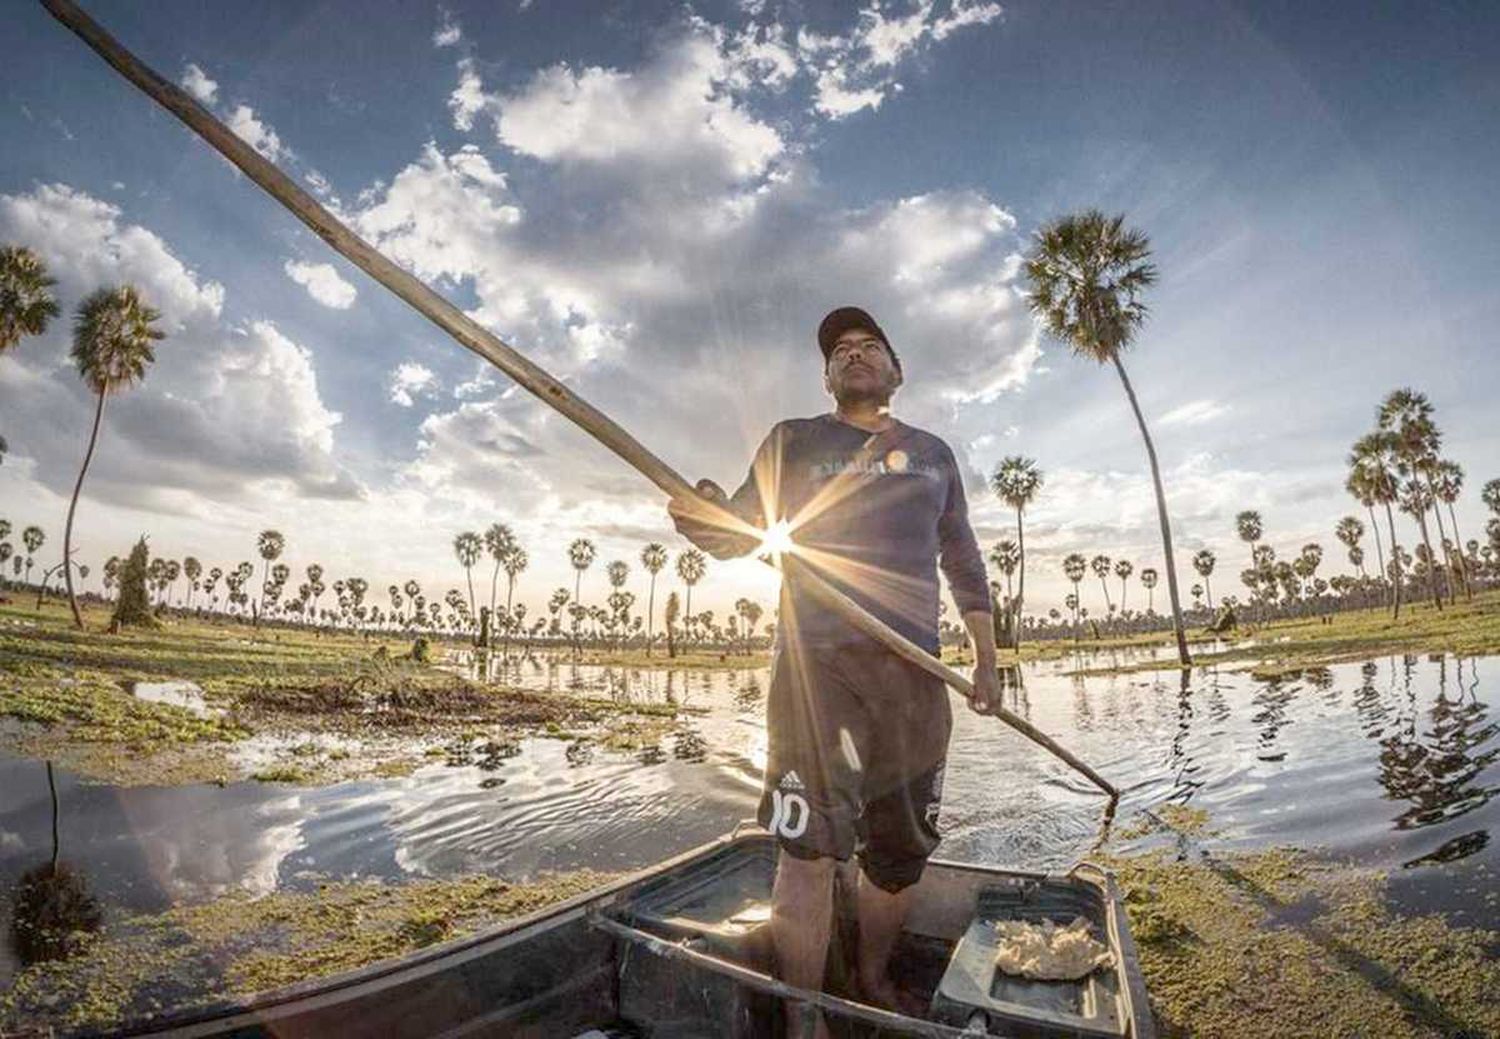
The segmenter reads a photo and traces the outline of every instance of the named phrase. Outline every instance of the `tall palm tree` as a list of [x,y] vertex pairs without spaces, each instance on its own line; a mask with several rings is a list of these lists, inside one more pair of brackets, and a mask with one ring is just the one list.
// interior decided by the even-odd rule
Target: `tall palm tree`
[[668,561],[668,552],[660,542],[650,542],[643,548],[640,557],[643,566],[650,576],[650,583],[648,597],[646,654],[650,658],[654,636],[654,589],[657,574],[663,569]]
[[676,571],[686,587],[684,617],[690,619],[693,615],[691,609],[691,596],[693,587],[705,576],[707,567],[706,558],[702,552],[695,548],[689,548],[679,554],[676,565]]
[[1100,580],[1106,601],[1107,614],[1114,613],[1114,605],[1110,598],[1107,583],[1111,568],[1111,559],[1107,555],[1099,554],[1092,558],[1089,565],[1096,577]]
[[1391,557],[1389,572],[1382,571],[1382,577],[1389,577],[1393,590],[1393,619],[1399,619],[1403,582],[1400,546],[1395,537],[1393,505],[1398,499],[1398,450],[1395,436],[1388,432],[1375,431],[1362,437],[1355,442],[1347,459],[1350,470],[1348,481],[1357,498],[1366,498],[1383,506],[1386,514]]
[[199,579],[202,573],[202,564],[196,557],[186,556],[182,562],[183,572],[189,581],[189,593],[187,607],[191,608],[193,595],[199,587]]
[[1073,583],[1074,589],[1072,596],[1073,604],[1071,608],[1075,616],[1075,624],[1077,619],[1078,604],[1080,600],[1079,593],[1079,584],[1086,574],[1089,562],[1079,553],[1070,553],[1064,559],[1062,564],[1066,578]]
[[1121,580],[1121,597],[1120,610],[1123,615],[1125,610],[1126,594],[1126,582],[1133,572],[1134,568],[1131,562],[1123,558],[1116,561],[1113,568],[1113,572]]
[[1153,568],[1147,567],[1142,569],[1139,579],[1142,585],[1148,592],[1148,614],[1153,611],[1153,591],[1158,582],[1158,572]]
[[[1424,493],[1419,494],[1402,486],[1403,511],[1408,511],[1407,505],[1423,504],[1422,512],[1415,514],[1430,558],[1435,559],[1425,517],[1427,508],[1432,509],[1438,521],[1440,542],[1447,542],[1434,486],[1433,473],[1442,436],[1433,419],[1433,407],[1426,395],[1408,388],[1400,388],[1389,394],[1382,403],[1377,414],[1378,429],[1393,434],[1395,439],[1398,472],[1409,481],[1424,484]],[[1441,609],[1440,587],[1437,582],[1438,567],[1430,566],[1428,575],[1437,606]],[[1445,559],[1451,560],[1447,545],[1443,544]],[[1450,599],[1454,595],[1450,586]]]
[[506,630],[505,648],[507,652],[513,606],[513,595],[517,577],[529,567],[529,553],[518,544],[512,544],[502,563],[507,575]]
[[1256,547],[1263,534],[1263,521],[1260,513],[1255,510],[1244,510],[1237,514],[1235,522],[1237,533],[1240,539],[1250,545],[1252,556],[1252,567],[1256,566],[1255,559]]
[[575,653],[580,649],[578,634],[580,624],[585,614],[581,607],[581,579],[583,572],[589,568],[596,557],[597,552],[596,547],[590,539],[579,538],[570,543],[568,553],[570,564],[575,570],[575,587],[572,604],[580,609],[569,611],[573,622],[572,627]]
[[573,595],[573,602],[581,604],[581,576],[592,564],[596,557],[597,551],[593,542],[585,538],[579,538],[571,542],[568,549],[568,553],[570,564],[575,570],[575,589]]
[[258,626],[260,611],[264,608],[270,585],[269,569],[271,562],[279,558],[285,549],[285,536],[277,530],[267,529],[259,534],[257,540],[257,550],[263,561],[263,577],[258,607],[254,613],[254,624]]
[[[1447,505],[1454,535],[1453,539],[1455,546],[1462,546],[1463,542],[1453,506],[1461,493],[1464,481],[1464,471],[1457,462],[1447,459],[1439,459],[1431,467],[1430,472],[1432,488],[1437,501]],[[1467,562],[1460,547],[1453,553],[1457,561],[1458,573],[1465,587],[1466,597],[1472,598]]]
[[50,290],[55,283],[41,258],[30,249],[23,246],[7,245],[0,248],[0,354],[17,345],[25,335],[42,335],[50,321],[61,312]]
[[[1203,579],[1210,614],[1214,609],[1211,588],[1209,580],[1215,568],[1216,560],[1215,552],[1205,547],[1193,556],[1193,565],[1195,570]],[[1144,584],[1144,570],[1141,577]]]
[[34,557],[45,542],[45,534],[41,527],[34,525],[30,525],[22,531],[21,538],[26,554],[24,567],[25,571],[25,580],[29,585],[30,579],[30,573],[34,564]]
[[484,546],[479,534],[471,531],[461,533],[454,538],[453,546],[456,557],[465,570],[468,589],[468,604],[471,615],[476,612],[472,580],[472,568],[481,558]]
[[82,629],[83,623],[73,587],[71,559],[71,534],[78,497],[96,445],[106,397],[139,382],[154,359],[153,343],[165,335],[154,325],[161,315],[143,301],[134,285],[97,290],[80,304],[76,315],[71,356],[85,382],[98,398],[89,441],[72,496],[65,524],[63,570],[75,626]]
[[1143,415],[1120,356],[1144,321],[1148,310],[1139,297],[1156,280],[1157,270],[1149,261],[1149,238],[1142,232],[1124,227],[1123,216],[1111,218],[1094,209],[1050,223],[1039,231],[1025,267],[1031,286],[1030,307],[1053,337],[1068,343],[1076,353],[1102,364],[1113,364],[1120,378],[1145,444],[1155,493],[1180,663],[1190,665],[1176,576],[1170,521],[1156,453]]
[[494,561],[494,568],[492,572],[490,611],[495,612],[498,575],[508,554],[518,546],[513,532],[506,524],[494,523],[485,530],[483,537],[485,549]]
[[417,614],[422,608],[418,601],[421,594],[421,588],[418,582],[411,578],[402,586],[406,597],[413,607],[413,615],[406,620],[407,625],[413,625],[417,623]]
[[1038,494],[1044,482],[1043,475],[1034,460],[1017,455],[1004,458],[991,476],[991,488],[1002,501],[1016,512],[1018,571],[1018,589],[1012,603],[1012,643],[1019,648],[1021,612],[1024,604],[1025,561],[1023,520],[1024,512]]

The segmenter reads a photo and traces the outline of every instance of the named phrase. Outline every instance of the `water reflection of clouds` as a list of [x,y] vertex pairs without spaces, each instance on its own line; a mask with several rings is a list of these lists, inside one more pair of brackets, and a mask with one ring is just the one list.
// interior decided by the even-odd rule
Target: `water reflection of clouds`
[[303,829],[308,813],[301,794],[292,793],[233,811],[215,810],[207,799],[191,808],[192,826],[183,827],[181,799],[162,797],[156,787],[120,791],[120,805],[146,857],[150,875],[172,902],[195,902],[215,897],[237,888],[258,896],[278,889],[282,861],[304,847]]

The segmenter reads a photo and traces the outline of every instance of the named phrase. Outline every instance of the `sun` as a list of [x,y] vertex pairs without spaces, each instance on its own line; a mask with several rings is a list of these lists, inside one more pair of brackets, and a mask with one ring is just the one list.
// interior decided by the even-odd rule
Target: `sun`
[[765,531],[761,543],[761,551],[773,555],[790,554],[794,549],[794,543],[791,537],[792,526],[787,520],[778,520],[770,525]]

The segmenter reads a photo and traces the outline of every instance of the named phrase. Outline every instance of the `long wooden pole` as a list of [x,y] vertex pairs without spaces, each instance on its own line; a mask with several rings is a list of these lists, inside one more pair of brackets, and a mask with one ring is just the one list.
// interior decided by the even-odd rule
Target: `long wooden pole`
[[[72,0],[40,0],[44,7],[119,73],[179,119],[338,252],[470,350],[490,362],[524,388],[561,413],[624,460],[672,498],[694,501],[725,529],[742,533],[759,533],[737,516],[698,495],[689,483],[611,419],[358,236],[273,163],[263,157],[189,95],[136,58]],[[973,694],[972,682],[881,622],[804,565],[798,578],[809,591],[864,632],[943,681],[967,698]],[[1113,798],[1119,792],[1093,769],[1051,738],[1011,712],[999,707],[996,717],[1080,771]]]

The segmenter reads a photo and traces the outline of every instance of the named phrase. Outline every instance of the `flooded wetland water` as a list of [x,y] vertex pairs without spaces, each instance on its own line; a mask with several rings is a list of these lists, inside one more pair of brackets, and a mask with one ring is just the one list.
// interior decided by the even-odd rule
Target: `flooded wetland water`
[[[754,812],[765,751],[766,669],[677,671],[574,664],[564,659],[512,660],[490,679],[545,694],[573,694],[683,709],[658,738],[626,751],[564,735],[515,741],[451,740],[408,775],[313,786],[259,782],[119,787],[85,781],[35,760],[0,758],[0,879],[10,891],[24,873],[51,859],[55,823],[58,854],[96,901],[107,931],[111,920],[221,898],[318,891],[321,884],[373,880],[404,882],[491,875],[517,882],[575,868],[611,872],[639,868],[725,832]],[[1139,671],[1116,674],[1073,674],[1142,659],[1084,656],[1023,665],[1009,705],[1116,782],[1123,791],[1115,826],[1138,845],[1195,840],[1227,853],[1285,844],[1384,875],[1385,907],[1399,916],[1438,914],[1452,926],[1500,930],[1500,854],[1492,838],[1497,825],[1500,657],[1395,656],[1258,678],[1247,670]],[[1103,800],[1088,782],[993,719],[974,716],[957,702],[941,819],[946,858],[1036,868],[1064,867],[1091,853],[1101,835]],[[1131,835],[1143,810],[1176,805],[1207,813],[1209,836]],[[21,969],[16,948],[5,947],[0,964],[0,995]],[[137,689],[135,694],[191,700],[191,689]],[[476,677],[472,660],[452,664]]]

